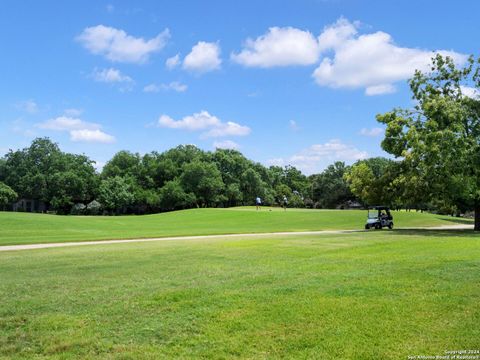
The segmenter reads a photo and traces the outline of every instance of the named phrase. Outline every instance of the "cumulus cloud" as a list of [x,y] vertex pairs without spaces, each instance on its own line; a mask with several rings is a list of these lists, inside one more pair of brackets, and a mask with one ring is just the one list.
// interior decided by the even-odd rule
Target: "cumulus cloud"
[[16,108],[20,110],[28,113],[31,114],[37,113],[39,110],[39,108],[37,104],[34,100],[28,99],[30,100],[21,101],[16,104],[15,105]]
[[191,52],[184,58],[183,63],[183,68],[189,71],[197,73],[203,73],[219,69],[221,65],[220,52],[221,52],[220,47],[218,43],[212,43],[200,41],[194,46],[192,48]]
[[368,156],[367,152],[362,151],[351,145],[343,143],[340,139],[333,139],[323,144],[316,144],[304,149],[288,158],[276,158],[268,160],[266,164],[270,165],[283,166],[290,165],[294,166],[306,174],[311,174],[320,172],[333,162],[338,161],[343,161],[347,163],[352,163],[355,161],[367,158]]
[[360,135],[370,137],[377,137],[383,134],[384,132],[385,131],[381,128],[375,127],[373,128],[367,129],[369,128],[362,128],[360,131]]
[[205,137],[214,137],[235,136],[244,136],[248,135],[251,131],[249,127],[238,124],[234,122],[228,121],[229,122],[219,124],[207,132],[202,135]]
[[319,47],[322,52],[333,52],[332,56],[324,58],[313,74],[315,81],[320,85],[335,88],[365,88],[366,95],[377,95],[395,92],[394,83],[411,77],[416,69],[423,71],[429,71],[429,65],[433,56],[437,53],[452,57],[456,63],[462,64],[468,59],[466,55],[450,51],[443,50],[433,51],[397,46],[390,35],[381,31],[369,34],[359,35],[358,30],[358,23],[353,23],[341,17],[335,24],[326,27],[318,39]]
[[92,76],[95,81],[109,83],[126,83],[133,82],[133,79],[130,77],[121,73],[118,69],[110,68],[101,70],[95,69],[92,74]]
[[394,93],[396,90],[395,86],[391,84],[381,84],[383,85],[378,85],[370,86],[366,87],[365,92],[366,95],[371,96],[387,94]]
[[40,129],[64,132],[69,132],[71,140],[77,142],[81,141],[86,142],[113,143],[116,140],[113,136],[106,133],[101,130],[101,125],[96,123],[87,122],[80,119],[66,116],[62,116],[47,120],[41,123],[37,123],[35,126]]
[[177,54],[176,55],[167,59],[165,63],[166,67],[170,70],[171,70],[180,65],[180,56],[181,55]]
[[152,83],[152,84],[147,85],[143,88],[143,92],[150,93],[156,93],[160,91],[161,90],[161,86],[157,85]]
[[157,126],[174,129],[180,129],[190,131],[204,131],[201,137],[213,137],[236,136],[243,136],[247,135],[251,132],[250,128],[231,121],[225,122],[203,110],[198,113],[194,113],[193,115],[186,116],[180,120],[175,120],[167,115],[160,115]]
[[231,53],[231,59],[239,64],[250,67],[261,67],[266,68],[278,66],[303,65],[310,65],[317,62],[320,54],[318,42],[310,32],[290,27],[271,27],[266,34],[260,36],[254,40],[250,38],[245,41],[244,49],[238,53]]
[[238,150],[240,147],[240,145],[233,141],[229,140],[224,140],[226,141],[216,141],[213,143],[213,147],[217,149],[229,149]]
[[61,116],[56,118],[50,119],[42,123],[38,123],[36,126],[37,128],[58,131],[65,131],[85,129],[99,129],[101,126],[95,123],[86,122],[80,119],[66,116]]
[[72,141],[77,142],[86,142],[93,143],[91,142],[104,143],[112,143],[116,140],[113,136],[109,135],[98,129],[94,130],[84,129],[79,130],[72,130],[70,133],[70,137]]
[[161,91],[162,90],[167,91],[171,90],[177,92],[184,92],[188,89],[187,85],[180,82],[175,81],[167,84],[162,84],[158,85],[153,83],[148,85],[143,88],[143,91],[149,93],[156,93]]
[[123,30],[101,25],[85,28],[81,34],[76,39],[88,50],[92,53],[97,55],[101,55],[111,61],[117,62],[136,63],[143,63],[147,61],[152,53],[160,51],[163,48],[170,37],[170,31],[166,29],[155,37],[151,39],[147,40],[129,35]]

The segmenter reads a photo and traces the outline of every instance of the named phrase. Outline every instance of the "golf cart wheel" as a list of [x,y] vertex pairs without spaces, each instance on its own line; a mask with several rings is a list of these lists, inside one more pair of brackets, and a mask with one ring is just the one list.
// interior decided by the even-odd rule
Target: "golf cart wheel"
[[389,224],[388,227],[390,230],[393,229],[393,222]]
[[367,223],[367,225],[365,225],[365,229],[368,230],[370,229],[370,227]]

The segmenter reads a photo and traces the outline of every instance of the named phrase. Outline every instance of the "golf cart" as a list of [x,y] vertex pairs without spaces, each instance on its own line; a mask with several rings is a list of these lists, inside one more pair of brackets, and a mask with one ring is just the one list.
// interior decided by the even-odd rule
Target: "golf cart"
[[376,229],[382,229],[383,227],[387,227],[392,230],[393,226],[393,218],[388,207],[384,206],[376,206],[368,209],[368,216],[367,221],[365,225],[365,229],[375,228]]

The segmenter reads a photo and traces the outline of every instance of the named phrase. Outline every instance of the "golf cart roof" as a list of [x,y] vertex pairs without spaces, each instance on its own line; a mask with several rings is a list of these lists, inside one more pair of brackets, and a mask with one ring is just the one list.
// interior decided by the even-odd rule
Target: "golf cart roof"
[[373,206],[368,208],[370,209],[368,210],[389,210],[389,207],[387,206]]

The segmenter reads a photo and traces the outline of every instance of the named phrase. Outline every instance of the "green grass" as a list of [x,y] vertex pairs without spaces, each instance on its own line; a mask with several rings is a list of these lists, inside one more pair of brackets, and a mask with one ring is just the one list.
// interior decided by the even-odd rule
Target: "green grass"
[[408,355],[443,355],[445,350],[478,349],[480,336],[480,240],[472,231],[395,231],[332,235],[302,235],[252,239],[225,239],[103,245],[0,253],[0,358],[12,359],[50,358],[54,359],[235,358],[406,359]]
[[[137,238],[194,235],[271,232],[321,230],[346,229],[363,229],[366,217],[366,211],[318,210],[288,210],[263,208],[259,211],[249,207],[226,209],[197,209],[142,216],[96,216],[63,216],[39,214],[0,212],[0,245],[92,240]],[[469,222],[469,220],[423,213],[409,212],[394,212],[395,227],[428,226],[451,224],[458,222]]]

